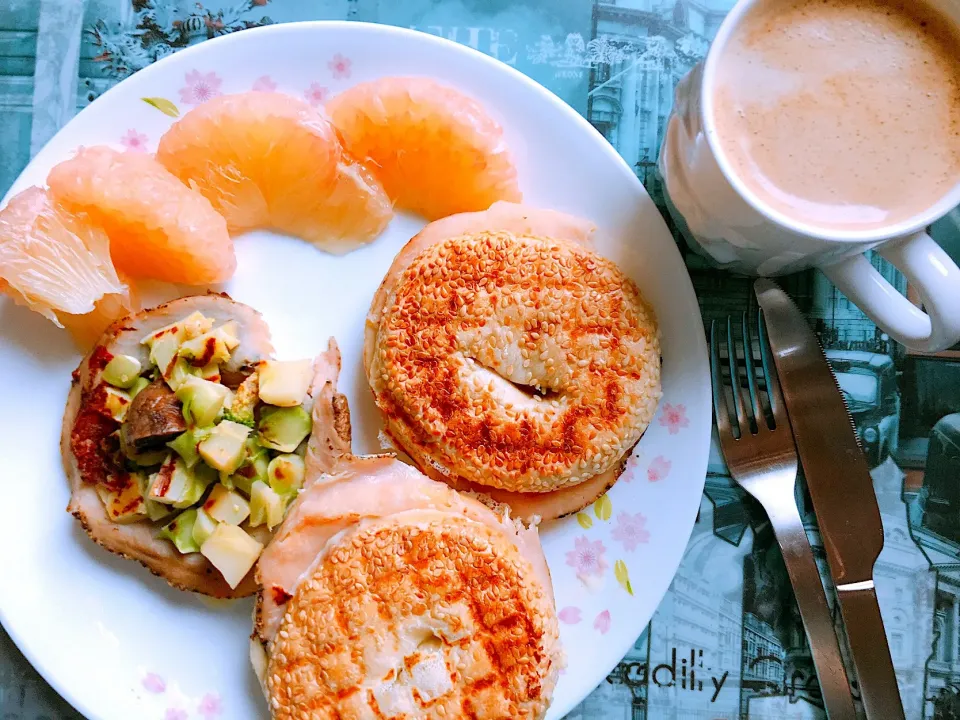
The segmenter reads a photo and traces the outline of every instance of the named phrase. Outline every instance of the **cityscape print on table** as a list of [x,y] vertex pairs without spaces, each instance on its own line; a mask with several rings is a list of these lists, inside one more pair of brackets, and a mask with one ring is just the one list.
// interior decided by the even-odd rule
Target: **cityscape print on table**
[[[9,0],[0,7],[0,187],[5,191],[28,161],[67,120],[118,81],[168,54],[214,37],[276,22],[325,19],[369,21],[409,27],[466,44],[513,66],[545,85],[578,111],[617,149],[645,186],[672,229],[700,299],[704,324],[756,308],[750,279],[717,271],[688,245],[668,214],[656,163],[677,81],[701,59],[734,0],[231,0],[208,2],[189,0]],[[960,718],[960,347],[937,354],[909,353],[891,341],[817,271],[781,279],[815,328],[845,396],[870,465],[884,526],[885,546],[874,575],[907,719]],[[825,718],[809,651],[779,552],[764,514],[731,480],[714,445],[699,516],[676,578],[647,629],[604,683],[568,716],[572,720],[704,720]],[[35,674],[4,633],[0,638],[0,711],[10,720],[79,717]],[[932,227],[932,235],[960,262],[960,214],[956,210]],[[823,551],[808,501],[801,495],[801,506],[823,575],[827,576]],[[900,274],[878,255],[870,260],[898,289],[919,302]],[[130,135],[131,149],[146,141]],[[657,480],[670,469],[657,467]]]

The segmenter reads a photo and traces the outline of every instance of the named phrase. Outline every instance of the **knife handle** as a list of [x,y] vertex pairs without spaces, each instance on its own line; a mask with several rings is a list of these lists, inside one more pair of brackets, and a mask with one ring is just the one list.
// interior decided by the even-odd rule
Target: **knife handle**
[[843,662],[835,627],[818,568],[795,501],[792,493],[785,498],[779,496],[775,502],[765,503],[758,497],[766,511],[773,527],[796,598],[802,621],[806,631],[825,709],[830,720],[858,720],[851,688]]
[[860,694],[868,720],[903,720],[905,716],[873,581],[837,586],[837,593],[853,662],[857,672]]

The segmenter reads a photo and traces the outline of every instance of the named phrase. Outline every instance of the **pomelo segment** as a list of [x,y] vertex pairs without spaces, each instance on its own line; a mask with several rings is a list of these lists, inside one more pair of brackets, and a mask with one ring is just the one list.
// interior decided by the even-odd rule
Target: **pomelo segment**
[[484,210],[497,200],[519,202],[522,198],[517,181],[517,172],[504,142],[502,129],[475,100],[454,89],[426,78],[406,77],[388,77],[352,87],[329,101],[326,108],[343,141],[346,150],[359,160],[368,164],[398,207],[416,212],[431,220],[455,213]]
[[134,278],[150,278],[168,282],[200,285],[223,282],[232,276],[236,266],[236,259],[225,221],[213,208],[207,199],[185,185],[152,157],[144,153],[120,152],[104,146],[82,148],[74,157],[54,167],[48,177],[51,199],[72,214],[85,214],[92,224],[104,229],[110,241],[110,253],[118,269]]
[[109,239],[103,231],[53,205],[47,193],[42,188],[32,187],[14,196],[0,214],[0,290],[17,302],[41,314],[59,326],[68,328],[81,345],[87,345],[113,321],[135,309],[129,286],[118,276],[110,257]]
[[345,252],[373,239],[392,218],[392,204],[374,176],[343,153],[335,130],[323,113],[305,102],[280,93],[251,92],[214,98],[190,111],[162,136],[156,158],[181,180],[202,193],[227,220],[231,234],[258,228],[270,228],[299,237],[331,252]]

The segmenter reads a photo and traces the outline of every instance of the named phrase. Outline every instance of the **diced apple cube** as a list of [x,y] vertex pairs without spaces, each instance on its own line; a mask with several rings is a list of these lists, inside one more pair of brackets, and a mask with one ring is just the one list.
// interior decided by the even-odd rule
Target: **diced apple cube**
[[203,506],[203,510],[214,520],[232,525],[239,525],[250,516],[250,506],[246,499],[236,491],[230,490],[221,484],[217,484],[213,489]]
[[221,523],[201,546],[200,551],[222,575],[231,588],[236,588],[253,567],[263,550],[263,545],[236,525]]
[[128,523],[143,520],[147,514],[136,475],[132,474],[123,478],[113,477],[109,478],[109,484],[101,483],[95,487],[104,505],[108,518],[114,523]]
[[245,442],[251,430],[249,427],[232,421],[224,420],[214,427],[209,436],[198,445],[199,454],[210,466],[222,472],[233,473],[242,463],[245,457]]
[[251,511],[250,524],[253,528],[265,524],[271,530],[282,522],[286,507],[286,501],[267,484],[258,480],[253,483],[250,495],[251,499],[250,504]]
[[260,365],[259,390],[259,396],[262,401],[269,404],[282,407],[290,407],[299,405],[303,402],[313,377],[313,362],[307,359],[294,361],[275,361],[271,360],[263,361]]

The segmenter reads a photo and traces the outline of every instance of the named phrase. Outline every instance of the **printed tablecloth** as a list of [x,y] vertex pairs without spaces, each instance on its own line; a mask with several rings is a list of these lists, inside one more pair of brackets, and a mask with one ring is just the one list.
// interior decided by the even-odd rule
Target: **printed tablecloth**
[[[0,190],[5,191],[30,159],[68,119],[118,81],[166,55],[209,38],[267,24],[300,20],[347,19],[408,27],[463,43],[505,62],[545,85],[587,118],[625,158],[662,209],[664,192],[655,165],[677,81],[704,53],[733,0],[255,0],[198,3],[193,0],[1,0],[0,5]],[[846,396],[870,463],[884,525],[885,547],[875,570],[878,594],[908,720],[960,718],[960,347],[934,355],[909,353],[889,340],[817,271],[786,278],[784,285],[815,325]],[[677,576],[649,626],[610,676],[568,717],[572,719],[637,720],[803,719],[825,717],[802,627],[781,558],[765,516],[732,482],[714,447],[698,519]],[[0,631],[0,720],[78,717],[32,669],[6,635]],[[704,322],[755,307],[750,280],[712,270],[674,231],[700,299]],[[936,239],[960,261],[960,212],[955,211],[931,229]],[[903,278],[880,257],[871,262],[902,291],[913,297]],[[802,504],[823,573],[823,553],[808,502]]]

